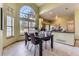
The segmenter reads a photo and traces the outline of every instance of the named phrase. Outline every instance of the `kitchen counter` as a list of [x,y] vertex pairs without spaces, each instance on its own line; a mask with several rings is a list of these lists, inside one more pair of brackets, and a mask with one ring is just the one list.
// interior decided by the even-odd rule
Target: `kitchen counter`
[[64,33],[76,33],[74,32],[67,32],[55,31],[51,31],[53,32]]
[[54,36],[54,41],[56,42],[65,44],[74,46],[75,39],[74,38],[74,34],[76,33],[72,32],[59,32],[53,31],[52,33]]

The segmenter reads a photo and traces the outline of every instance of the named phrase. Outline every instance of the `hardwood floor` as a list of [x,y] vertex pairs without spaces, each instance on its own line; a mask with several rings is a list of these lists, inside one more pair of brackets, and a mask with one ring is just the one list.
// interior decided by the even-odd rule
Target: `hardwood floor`
[[[54,47],[53,51],[51,50],[49,42],[48,42],[47,46],[48,44],[47,49],[43,48],[43,55],[46,56],[79,56],[79,47],[74,47],[62,44],[54,42]],[[29,49],[26,48],[24,43],[26,42],[22,41],[20,42],[18,42],[12,45],[11,45],[4,49],[3,54],[3,56],[33,56],[34,52],[34,46],[31,50],[30,52]],[[37,49],[36,53],[37,51],[36,55],[38,56],[39,55],[38,48],[40,47],[37,47],[36,51]],[[46,47],[44,45],[46,44],[43,44],[43,47]],[[29,46],[30,49],[31,45],[31,43]]]

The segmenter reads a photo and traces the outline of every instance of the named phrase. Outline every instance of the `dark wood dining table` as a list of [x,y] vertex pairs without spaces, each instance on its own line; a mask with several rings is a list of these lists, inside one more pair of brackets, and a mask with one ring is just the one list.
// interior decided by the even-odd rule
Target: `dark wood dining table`
[[[43,56],[43,39],[44,41],[46,37],[42,37],[38,36],[36,37],[40,39],[39,48],[39,56]],[[51,42],[50,47],[51,45],[51,49],[53,49],[53,35],[47,36],[51,39],[49,39]],[[30,38],[30,35],[29,36]]]
[[[43,41],[45,38],[46,37],[39,38],[41,37],[37,37],[40,39],[39,48],[39,56],[43,56]],[[50,47],[51,45],[51,49],[53,49],[53,35],[49,35],[51,36],[47,36],[50,38],[51,42]]]

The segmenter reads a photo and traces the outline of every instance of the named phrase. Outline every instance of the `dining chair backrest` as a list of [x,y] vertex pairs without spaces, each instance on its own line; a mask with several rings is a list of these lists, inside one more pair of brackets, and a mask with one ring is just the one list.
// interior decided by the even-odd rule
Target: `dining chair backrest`
[[35,32],[35,36],[38,36],[38,32]]
[[40,38],[45,37],[45,32],[44,31],[40,31],[38,35],[39,35]]
[[31,40],[31,41],[34,45],[36,40],[34,34],[32,33],[30,34]]
[[28,40],[29,39],[28,34],[29,33],[25,32],[25,40]]

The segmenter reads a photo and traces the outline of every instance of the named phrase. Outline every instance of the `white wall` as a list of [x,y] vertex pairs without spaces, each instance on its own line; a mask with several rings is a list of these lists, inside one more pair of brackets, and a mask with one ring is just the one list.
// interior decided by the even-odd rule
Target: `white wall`
[[75,14],[75,39],[79,39],[79,4],[78,7],[76,5]]
[[2,54],[2,31],[0,29],[0,57]]
[[4,4],[0,3],[0,7],[3,7],[3,5]]

